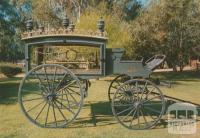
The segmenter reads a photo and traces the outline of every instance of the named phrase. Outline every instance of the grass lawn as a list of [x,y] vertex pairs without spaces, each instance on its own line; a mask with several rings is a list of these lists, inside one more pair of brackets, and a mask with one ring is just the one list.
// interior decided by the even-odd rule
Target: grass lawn
[[[18,88],[21,78],[14,78],[10,79],[2,78],[0,81],[0,138],[8,138],[12,137],[23,138],[131,138],[129,137],[137,138],[182,138],[186,137],[195,138],[200,137],[200,126],[198,126],[197,134],[191,135],[176,135],[168,134],[166,126],[167,125],[161,124],[152,129],[139,131],[135,131],[129,130],[121,126],[115,119],[112,114],[110,106],[108,101],[107,94],[108,87],[110,82],[101,80],[99,81],[92,81],[92,85],[89,89],[89,95],[84,102],[84,106],[75,122],[71,124],[68,128],[56,129],[49,129],[39,128],[28,121],[22,113],[19,107],[17,100],[17,96]],[[200,104],[200,72],[185,72],[183,73],[173,73],[157,74],[152,77],[159,77],[159,78],[171,80],[173,84],[172,88],[160,87],[164,94],[165,94],[190,101],[192,101]],[[91,113],[91,112],[95,113],[96,127]]]

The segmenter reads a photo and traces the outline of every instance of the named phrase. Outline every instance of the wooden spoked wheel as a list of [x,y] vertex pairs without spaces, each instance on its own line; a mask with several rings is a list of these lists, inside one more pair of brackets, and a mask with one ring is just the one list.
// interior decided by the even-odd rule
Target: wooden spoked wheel
[[164,113],[165,109],[165,102],[164,97],[162,93],[158,87],[153,83],[147,80],[141,79],[134,79],[132,80],[126,81],[124,84],[119,87],[113,97],[112,102],[112,112],[119,122],[121,124],[125,127],[129,129],[138,130],[147,129],[152,127],[156,125],[161,118]]
[[128,80],[130,80],[130,77],[124,74],[118,76],[113,80],[112,81],[110,84],[108,91],[108,98],[110,102],[111,102],[114,95],[117,90],[122,84]]
[[44,65],[40,65],[28,72],[21,82],[18,95],[19,99],[19,103],[23,112],[28,119],[35,124],[41,127],[53,128],[58,127],[63,127],[67,125],[75,119],[80,111],[83,104],[84,97],[83,92],[79,79],[69,70],[63,66],[59,65],[46,64]]

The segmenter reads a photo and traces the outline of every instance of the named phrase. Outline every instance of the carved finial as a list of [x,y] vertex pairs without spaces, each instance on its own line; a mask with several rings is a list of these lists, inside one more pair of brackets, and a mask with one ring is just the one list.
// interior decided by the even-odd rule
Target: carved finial
[[105,22],[102,17],[101,17],[97,24],[99,30],[102,34],[104,32],[105,24]]
[[75,25],[72,21],[69,26],[69,30],[72,32],[73,32],[75,28]]
[[32,19],[30,19],[26,21],[26,27],[28,31],[31,31],[33,28],[33,23]]
[[67,29],[69,25],[69,19],[66,14],[63,19],[63,22],[62,23],[65,29]]

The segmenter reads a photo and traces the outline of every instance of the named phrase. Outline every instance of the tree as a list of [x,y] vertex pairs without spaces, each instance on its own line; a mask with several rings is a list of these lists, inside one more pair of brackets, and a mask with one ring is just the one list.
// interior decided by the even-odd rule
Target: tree
[[13,63],[16,59],[21,57],[21,49],[17,43],[18,42],[16,33],[17,29],[16,28],[19,24],[19,17],[17,13],[15,8],[10,4],[8,0],[4,0],[0,1],[0,60],[3,61],[13,61]]
[[176,66],[179,66],[182,72],[184,65],[188,63],[188,60],[191,52],[190,52],[193,46],[199,45],[200,33],[199,28],[200,30],[200,6],[198,1],[194,0],[175,0],[177,1],[169,0],[159,0],[161,1],[152,2],[150,6],[140,14],[140,15],[132,24],[132,28],[133,40],[132,44],[134,45],[131,49],[136,55],[140,55],[145,56],[150,54],[147,53],[164,53],[167,57],[167,61],[169,66],[173,67],[174,71],[176,71]]
[[[128,30],[129,26],[129,25],[123,17],[124,8],[121,8],[121,6],[126,6],[128,5],[123,5],[123,3],[118,3],[113,0],[107,1],[108,0],[101,1],[103,0],[80,0],[79,2],[82,9],[81,12],[81,21],[76,23],[76,27],[77,29],[81,29],[97,31],[97,22],[100,18],[101,16],[105,19],[106,25],[106,31],[108,35],[109,41],[109,46],[112,47],[124,47],[130,40],[130,35]],[[60,22],[61,22],[61,18],[58,18],[52,8],[48,6],[48,1],[44,0],[18,0],[18,4],[17,5],[20,12],[21,10],[21,15],[25,16],[26,20],[27,19],[31,17],[38,22],[45,21],[49,21],[47,22],[52,23],[53,21]],[[27,10],[32,12],[28,13],[27,15]],[[60,25],[56,25],[59,26],[60,28]],[[58,0],[61,1],[63,0]],[[113,4],[110,3],[112,2]],[[27,7],[25,8],[22,7]]]
[[77,24],[77,28],[87,30],[97,31],[97,22],[102,16],[105,21],[105,30],[107,34],[108,39],[109,39],[108,43],[108,47],[117,48],[122,48],[126,46],[131,40],[131,35],[129,32],[130,25],[120,17],[117,13],[121,13],[121,11],[116,9],[112,11],[110,11],[107,7],[107,3],[101,2],[98,6],[94,7],[91,7],[85,10],[81,17],[81,21]]

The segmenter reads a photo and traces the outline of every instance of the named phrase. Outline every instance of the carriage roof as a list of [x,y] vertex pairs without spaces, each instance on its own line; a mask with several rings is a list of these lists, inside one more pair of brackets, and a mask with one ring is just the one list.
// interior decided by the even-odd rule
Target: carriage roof
[[105,45],[106,44],[108,39],[105,35],[106,34],[100,34],[97,32],[91,32],[93,31],[83,33],[83,31],[81,32],[66,32],[63,29],[59,31],[58,30],[53,32],[41,32],[38,30],[36,31],[26,32],[23,34],[22,35],[22,39],[26,44],[31,45],[68,45],[72,45],[89,46],[96,47],[103,44]]

